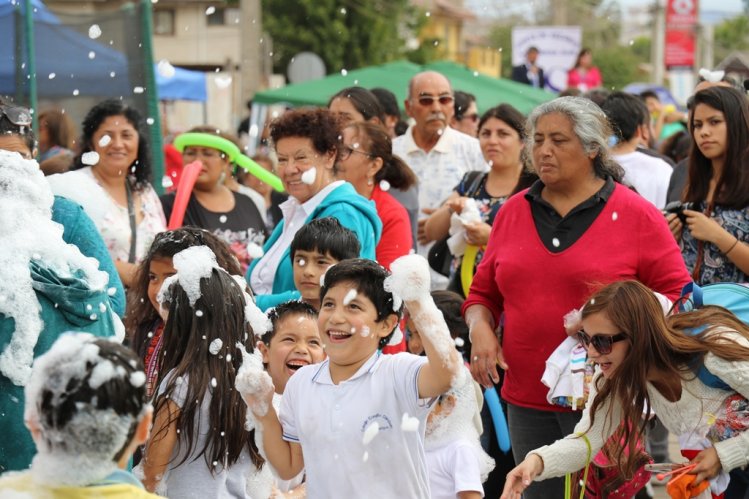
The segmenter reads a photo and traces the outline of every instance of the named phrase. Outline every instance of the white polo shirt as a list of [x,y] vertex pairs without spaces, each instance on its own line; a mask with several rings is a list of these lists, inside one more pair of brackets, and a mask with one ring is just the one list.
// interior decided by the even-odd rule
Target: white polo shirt
[[[371,498],[376,499],[400,497],[430,499],[429,484],[424,447],[424,430],[431,403],[418,397],[417,374],[428,359],[407,353],[385,356],[377,352],[349,379],[336,385],[332,382],[328,360],[316,365],[304,366],[293,375],[286,385],[279,414],[285,440],[302,444],[308,498]],[[401,425],[404,413],[419,420],[419,431],[401,431]],[[364,431],[376,421],[380,429],[367,445],[363,443]]]
[[625,171],[623,181],[633,186],[639,194],[660,209],[665,207],[670,179],[674,169],[662,159],[648,155],[638,151],[624,154],[612,154],[613,159],[621,165]]
[[[402,158],[415,173],[419,181],[419,208],[438,208],[454,190],[466,173],[473,170],[488,171],[488,166],[483,156],[477,139],[449,127],[445,128],[442,135],[436,145],[428,153],[421,149],[413,140],[413,125],[403,135],[393,139],[393,153]],[[427,256],[428,246],[418,245],[418,253]],[[419,211],[419,218],[427,217]]]

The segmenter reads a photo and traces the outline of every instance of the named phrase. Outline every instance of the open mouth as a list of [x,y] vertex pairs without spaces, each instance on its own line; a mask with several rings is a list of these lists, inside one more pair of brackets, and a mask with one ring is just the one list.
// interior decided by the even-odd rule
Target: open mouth
[[330,339],[331,343],[340,343],[344,342],[354,334],[350,331],[346,331],[328,330],[326,333]]
[[299,369],[304,366],[309,365],[309,362],[302,360],[290,360],[290,361],[286,363],[286,366],[290,371],[295,372]]

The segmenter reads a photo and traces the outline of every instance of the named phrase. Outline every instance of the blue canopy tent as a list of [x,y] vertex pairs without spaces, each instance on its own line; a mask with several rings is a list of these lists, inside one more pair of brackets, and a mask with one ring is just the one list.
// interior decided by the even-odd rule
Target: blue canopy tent
[[[129,95],[132,91],[129,82],[127,60],[123,54],[64,26],[39,0],[32,0],[38,96],[48,98],[71,96],[76,92],[82,95],[110,96]],[[18,22],[23,10],[23,3],[1,0],[0,5],[0,94],[16,94],[17,72],[21,72],[22,81],[26,80],[24,69],[26,58],[23,52],[17,52],[17,44],[22,44],[23,35],[16,36],[16,28],[22,24]]]
[[158,64],[156,64],[156,83],[160,100],[183,100],[203,102],[207,102],[206,74],[202,72],[189,70],[177,67],[174,67],[174,75],[169,77],[162,75],[158,68]]

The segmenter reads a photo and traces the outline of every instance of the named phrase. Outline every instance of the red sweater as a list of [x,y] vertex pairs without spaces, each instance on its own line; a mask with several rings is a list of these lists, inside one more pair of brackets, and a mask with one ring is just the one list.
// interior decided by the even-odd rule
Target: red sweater
[[388,193],[382,190],[379,185],[375,185],[371,198],[375,205],[383,227],[380,241],[376,247],[376,259],[384,268],[389,269],[392,262],[400,256],[408,255],[412,248],[412,232],[408,214],[404,207],[393,197]]
[[504,204],[494,223],[486,252],[478,268],[463,310],[475,304],[485,305],[491,311],[497,324],[504,315],[503,354],[509,367],[502,390],[503,398],[513,404],[534,409],[560,411],[566,410],[546,403],[547,389],[540,380],[545,368],[545,361],[566,337],[563,325],[563,316],[574,308],[579,308],[593,292],[601,286],[618,280],[635,279],[674,300],[678,297],[683,286],[691,280],[676,243],[662,214],[648,201],[618,183],[604,209],[584,234],[570,247],[559,253],[552,253],[543,244],[534,225],[529,202],[522,193],[513,197]]

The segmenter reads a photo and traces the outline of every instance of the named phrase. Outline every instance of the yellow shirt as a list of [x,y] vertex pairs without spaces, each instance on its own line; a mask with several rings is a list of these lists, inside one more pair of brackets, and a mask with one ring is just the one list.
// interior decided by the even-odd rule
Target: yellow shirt
[[83,487],[50,487],[34,482],[30,472],[11,472],[0,476],[0,497],[14,497],[10,493],[23,494],[22,497],[32,497],[36,499],[157,499],[161,497],[148,492],[144,489],[132,484],[124,483],[116,483]]

